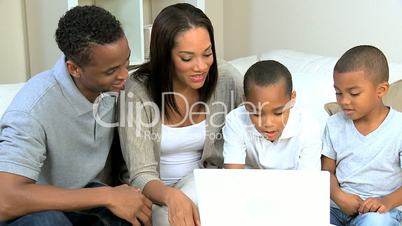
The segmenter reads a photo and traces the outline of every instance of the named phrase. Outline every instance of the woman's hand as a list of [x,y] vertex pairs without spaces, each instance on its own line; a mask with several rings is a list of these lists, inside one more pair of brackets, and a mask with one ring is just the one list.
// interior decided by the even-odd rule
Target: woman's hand
[[168,209],[168,215],[169,223],[173,226],[201,226],[199,214],[198,209],[190,198],[189,198],[181,191],[172,187],[169,192],[166,204]]
[[139,189],[126,185],[121,185],[116,187],[110,188],[109,204],[107,207],[117,216],[129,222],[134,226],[141,226],[139,225],[152,226],[152,202],[143,195]]

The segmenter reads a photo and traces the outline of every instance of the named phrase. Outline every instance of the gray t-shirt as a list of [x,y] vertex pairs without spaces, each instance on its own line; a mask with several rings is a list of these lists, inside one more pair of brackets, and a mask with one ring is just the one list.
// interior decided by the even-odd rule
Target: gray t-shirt
[[[4,114],[0,122],[0,171],[24,176],[43,184],[47,184],[69,188],[81,188],[96,177],[103,171],[113,138],[113,128],[102,127],[96,122],[93,112],[93,105],[83,96],[75,85],[65,66],[64,57],[61,57],[52,70],[43,72],[31,78],[16,96]],[[102,99],[97,109],[101,119],[106,122],[114,122],[116,97],[109,96]]]
[[360,133],[355,127],[353,121],[345,117],[344,113],[340,112],[332,116],[328,119],[324,134],[323,147],[323,155],[329,158],[336,160],[336,176],[343,191],[358,195],[363,199],[370,197],[381,197],[389,194],[396,190],[402,185],[402,114],[390,108],[388,115],[379,127],[374,131],[365,136]]

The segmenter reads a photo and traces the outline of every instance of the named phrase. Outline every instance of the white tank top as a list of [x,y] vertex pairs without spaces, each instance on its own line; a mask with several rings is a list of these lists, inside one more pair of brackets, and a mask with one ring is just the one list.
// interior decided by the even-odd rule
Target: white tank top
[[206,129],[205,120],[201,122],[190,126],[174,128],[162,124],[161,132],[160,161],[160,178],[166,185],[171,186],[175,185],[181,178],[193,172],[193,169],[198,168],[198,164],[201,158],[203,148],[205,140]]

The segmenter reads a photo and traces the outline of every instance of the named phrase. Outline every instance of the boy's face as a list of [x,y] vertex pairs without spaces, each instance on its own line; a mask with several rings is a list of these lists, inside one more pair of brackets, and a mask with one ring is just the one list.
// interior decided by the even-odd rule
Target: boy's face
[[286,92],[285,80],[281,80],[274,84],[266,86],[260,86],[252,84],[250,85],[248,95],[246,98],[247,103],[245,105],[251,120],[258,132],[262,134],[266,139],[272,142],[278,139],[282,133],[288,120],[290,108],[292,107],[296,95],[294,91],[292,93],[290,98]]
[[370,113],[382,106],[382,98],[386,93],[388,87],[388,83],[384,82],[376,85],[374,82],[369,79],[364,70],[359,71],[339,73],[335,71],[333,76],[334,82],[334,86],[336,93],[337,102],[341,107],[345,115],[350,119],[354,121],[370,117]]

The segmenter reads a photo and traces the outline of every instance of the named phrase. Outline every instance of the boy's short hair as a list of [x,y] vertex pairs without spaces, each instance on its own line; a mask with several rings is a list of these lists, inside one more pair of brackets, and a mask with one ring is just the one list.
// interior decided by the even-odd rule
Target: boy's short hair
[[55,33],[55,38],[59,48],[63,53],[67,60],[71,60],[79,66],[85,66],[90,62],[91,48],[97,45],[101,45],[113,43],[123,37],[124,33],[120,23],[111,13],[102,8],[95,6],[77,6],[67,11],[63,17],[61,17],[58,23],[58,27]]
[[293,88],[292,79],[291,74],[287,68],[282,64],[276,61],[272,60],[267,60],[263,61],[260,61],[254,64],[249,68],[245,74],[243,83],[244,93],[247,98],[251,85],[264,86],[272,85],[282,80],[285,82],[286,89],[286,93],[290,98]]
[[389,69],[387,60],[385,56],[382,51],[377,48],[373,46],[367,45],[361,45],[352,48],[345,52],[337,62],[334,68],[334,72],[342,73],[362,70],[365,71],[369,78],[374,84],[378,84],[382,82],[388,82],[389,76]]

